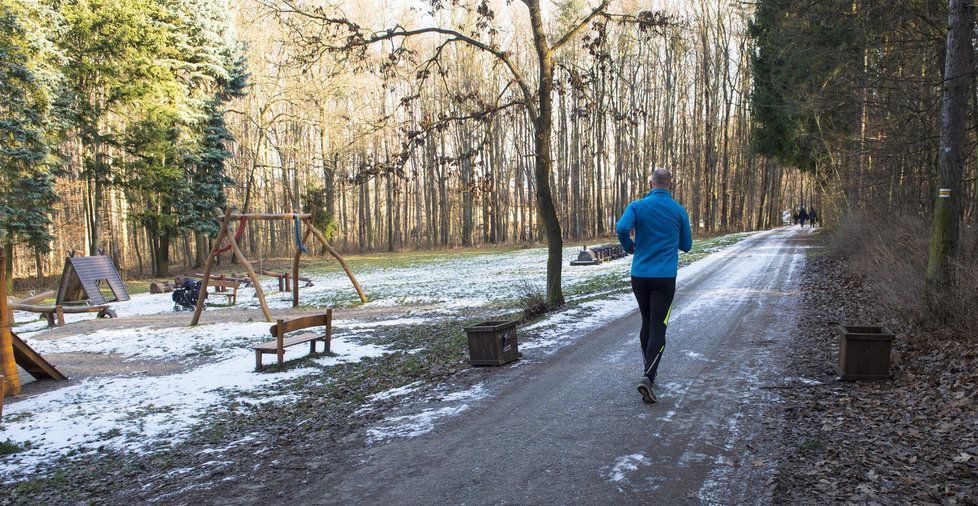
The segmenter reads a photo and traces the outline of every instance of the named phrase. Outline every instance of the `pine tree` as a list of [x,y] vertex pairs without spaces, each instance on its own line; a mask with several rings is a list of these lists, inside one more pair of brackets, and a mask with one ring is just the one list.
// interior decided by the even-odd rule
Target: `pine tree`
[[43,51],[38,46],[38,39],[28,32],[12,10],[5,5],[0,7],[0,96],[5,97],[0,103],[0,227],[8,253],[5,273],[10,276],[13,257],[13,244],[23,241],[39,254],[49,253],[51,239],[49,210],[57,200],[54,190],[52,171],[55,167],[50,144],[55,141],[51,119],[50,84],[39,75],[38,70],[42,65]]

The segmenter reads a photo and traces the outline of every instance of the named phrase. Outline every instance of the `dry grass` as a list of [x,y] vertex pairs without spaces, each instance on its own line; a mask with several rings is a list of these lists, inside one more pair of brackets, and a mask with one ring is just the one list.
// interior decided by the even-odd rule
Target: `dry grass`
[[945,288],[942,293],[935,294],[935,304],[929,304],[925,284],[930,226],[929,221],[923,217],[899,215],[880,217],[863,212],[850,214],[835,230],[830,245],[830,254],[844,260],[848,268],[863,279],[866,286],[873,290],[883,304],[898,318],[937,335],[950,338],[978,337],[978,319],[974,312],[978,304],[978,242],[973,227],[964,229],[961,254],[954,265],[956,284]]
[[524,279],[519,290],[519,295],[517,300],[517,304],[521,311],[523,319],[528,321],[536,317],[547,313],[550,309],[546,299],[546,295],[543,289],[525,280]]

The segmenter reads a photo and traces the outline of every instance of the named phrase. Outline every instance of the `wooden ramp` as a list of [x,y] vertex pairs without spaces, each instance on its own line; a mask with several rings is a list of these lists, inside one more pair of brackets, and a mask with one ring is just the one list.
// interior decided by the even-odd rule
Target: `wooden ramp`
[[68,379],[14,333],[11,331],[15,359],[16,363],[36,379],[43,379],[64,380]]
[[[110,257],[105,255],[87,256],[71,256],[66,259],[56,300],[57,305],[74,302],[90,301],[95,305],[101,305],[111,302],[120,302],[129,300],[129,295],[118,272],[112,262]],[[115,300],[106,300],[99,287],[100,283],[106,283],[115,296]]]

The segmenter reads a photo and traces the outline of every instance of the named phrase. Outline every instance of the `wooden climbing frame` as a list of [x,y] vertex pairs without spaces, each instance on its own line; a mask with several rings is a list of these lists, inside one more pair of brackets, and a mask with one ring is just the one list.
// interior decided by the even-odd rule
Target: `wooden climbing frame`
[[[264,316],[267,322],[272,322],[272,317],[256,272],[250,262],[244,256],[238,244],[243,228],[243,223],[250,220],[259,221],[280,221],[291,220],[304,224],[304,230],[300,244],[305,244],[311,235],[339,262],[354,286],[362,302],[367,302],[367,298],[346,261],[328,243],[323,235],[314,225],[317,210],[313,209],[312,213],[255,214],[236,214],[229,208],[222,212],[218,210],[219,214],[216,218],[221,224],[214,246],[208,257],[202,276],[200,291],[201,295],[198,299],[190,326],[197,326],[203,307],[207,285],[212,278],[211,272],[215,259],[229,247],[237,259],[243,266],[254,287]],[[297,245],[292,264],[291,285],[293,307],[299,306],[299,283],[293,281],[299,280],[299,265],[302,249]],[[232,221],[239,221],[238,231],[233,234],[228,232]],[[228,246],[221,246],[226,239]]]

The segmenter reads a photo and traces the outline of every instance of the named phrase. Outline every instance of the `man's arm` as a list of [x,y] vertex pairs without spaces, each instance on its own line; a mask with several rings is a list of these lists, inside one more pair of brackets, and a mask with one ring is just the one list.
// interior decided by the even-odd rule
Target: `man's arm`
[[691,229],[688,215],[684,208],[681,208],[681,216],[679,249],[687,253],[691,250],[692,246]]
[[635,215],[633,207],[633,204],[629,204],[626,208],[616,226],[617,235],[623,250],[630,253],[634,251],[634,243],[630,237],[631,231],[634,227],[635,223]]

